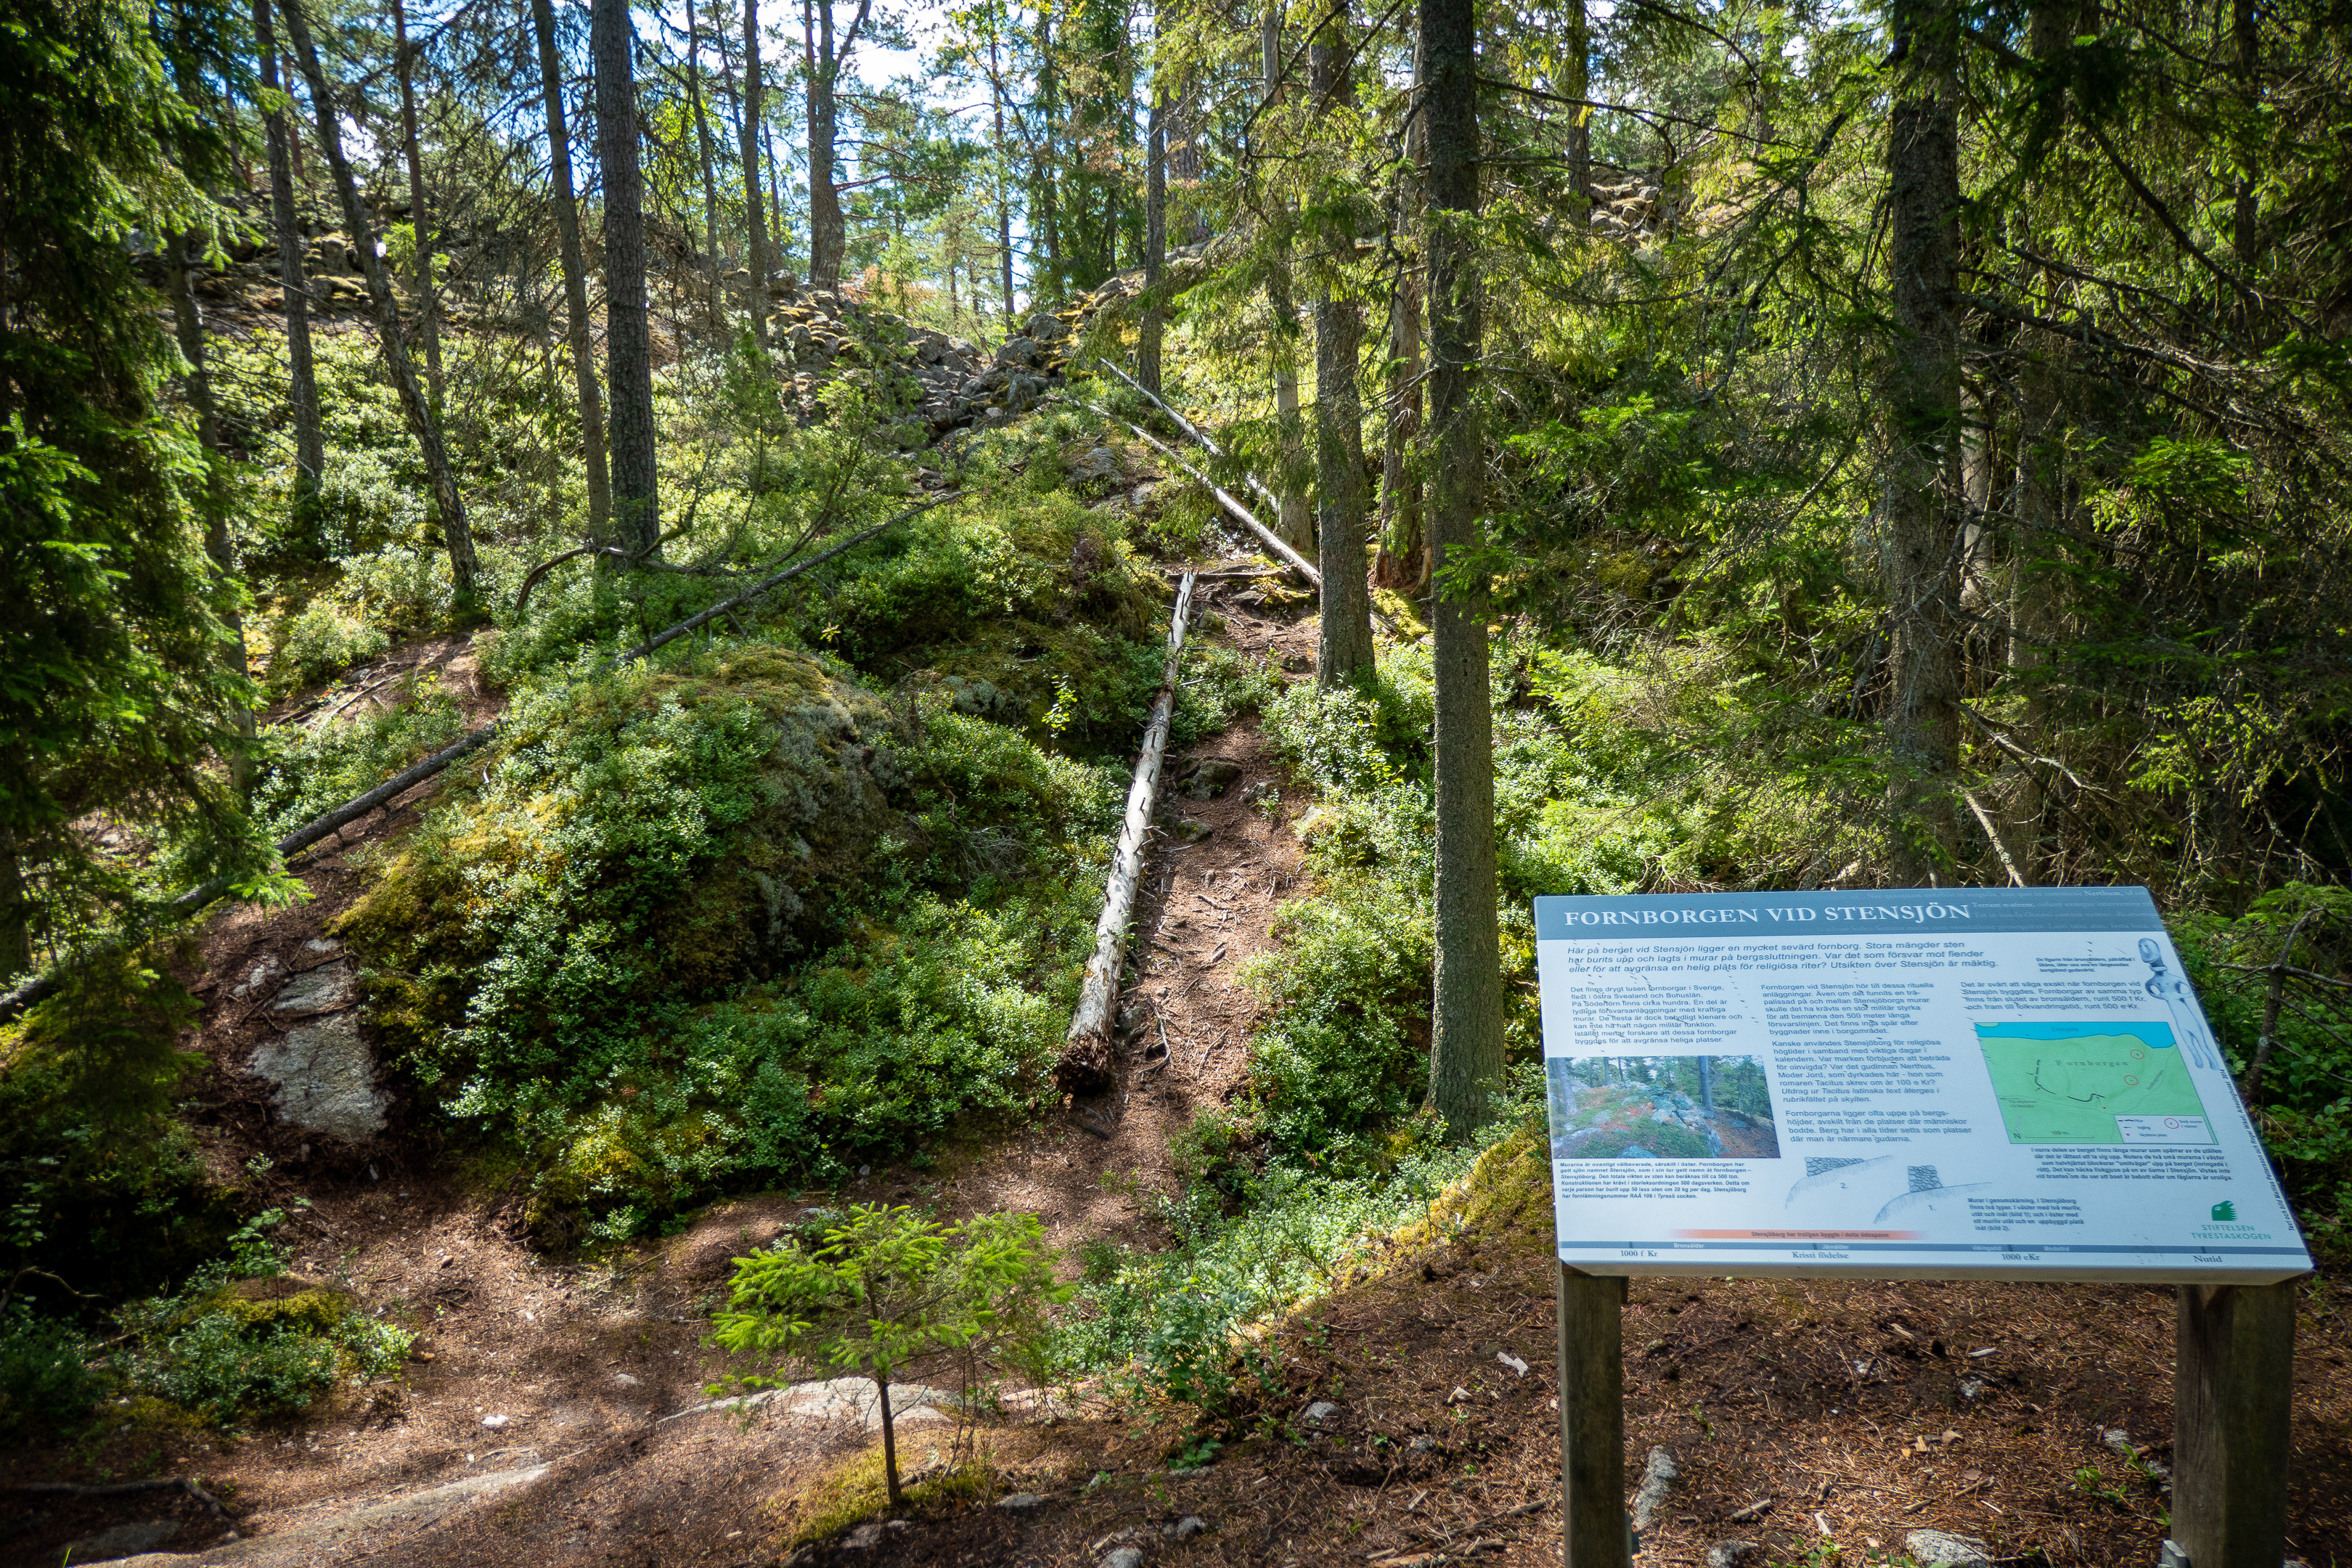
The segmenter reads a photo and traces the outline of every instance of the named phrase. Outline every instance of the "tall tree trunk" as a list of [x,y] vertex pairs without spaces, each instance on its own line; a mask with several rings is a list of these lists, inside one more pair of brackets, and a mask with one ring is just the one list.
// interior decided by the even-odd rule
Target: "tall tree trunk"
[[[1000,171],[997,206],[999,257],[1003,315],[1007,338],[1014,334],[1013,254],[1010,228],[1010,205],[1003,173]],[[990,70],[995,144],[1000,159],[1010,150],[1006,138],[1004,113],[1004,95],[994,21],[991,23],[989,44]]]
[[1035,160],[1036,185],[1035,209],[1047,263],[1041,281],[1033,249],[1030,283],[1032,307],[1060,294],[1066,279],[1058,210],[1058,177],[1056,139],[1056,113],[1058,107],[1058,74],[1053,51],[1053,0],[1038,0],[1037,43],[1039,63],[1036,103],[1042,130]]
[[1500,973],[1486,589],[1472,563],[1454,559],[1483,543],[1478,520],[1484,460],[1472,384],[1482,327],[1472,223],[1479,204],[1474,0],[1421,0],[1420,27],[1426,81],[1423,101],[1430,167],[1428,262],[1432,366],[1429,416],[1433,429],[1431,527],[1437,588],[1432,598],[1435,724],[1435,976],[1430,1099],[1451,1137],[1462,1141],[1487,1118],[1504,1070],[1503,991]]
[[431,483],[459,600],[469,601],[477,597],[478,573],[467,516],[436,415],[419,388],[397,310],[352,167],[341,148],[337,104],[324,76],[299,0],[280,0],[280,8],[311,99],[320,149],[335,182],[352,245],[360,259],[378,323],[381,352],[413,436],[417,440]]
[[531,0],[551,154],[551,170],[568,317],[567,337],[573,365],[583,443],[591,536],[602,542],[610,525],[611,500],[602,397],[596,374],[585,263],[572,164],[561,62],[557,47],[551,0]]
[[[845,245],[845,226],[837,184],[837,77],[843,51],[836,44],[832,0],[803,0],[803,37],[806,75],[812,289],[837,289]],[[866,7],[862,0],[857,21],[849,31],[852,37],[865,19]]]
[[428,393],[436,417],[443,406],[445,391],[433,273],[433,235],[424,183],[414,78],[415,63],[407,40],[404,0],[393,0],[392,11],[394,26],[394,66],[401,102],[402,152],[406,169],[414,245],[413,286],[416,293],[420,336],[425,353]]
[[[309,321],[307,284],[302,259],[303,244],[295,206],[294,158],[289,123],[283,111],[274,110],[265,115],[273,217],[289,360],[289,398],[295,437],[296,457],[293,484],[293,517],[297,534],[308,545],[317,547],[318,499],[324,461],[321,417]],[[269,0],[254,0],[254,16],[261,79],[266,88],[276,92],[281,87]]]
[[[1196,127],[1198,121],[1197,86],[1188,78],[1169,110],[1166,132],[1168,176],[1179,191],[1197,195],[1202,178]],[[1202,245],[1210,237],[1207,219],[1194,200],[1181,204],[1189,220],[1184,226],[1186,246]]]
[[591,23],[604,200],[608,385],[612,400],[610,439],[614,517],[619,541],[634,563],[658,559],[659,521],[641,172],[629,0],[592,0]]
[[[1567,69],[1560,88],[1564,96],[1580,101],[1589,97],[1590,36],[1586,0],[1566,0],[1564,34],[1559,53]],[[1590,225],[1591,204],[1590,117],[1584,113],[1572,111],[1565,134],[1564,153],[1568,169],[1570,188],[1575,199],[1572,217],[1580,225]]]
[[707,118],[698,58],[699,29],[693,0],[686,0],[688,43],[687,76],[690,113],[694,119],[699,173],[705,205],[705,239],[709,268],[707,308],[709,331],[721,335],[727,331],[713,148]]
[[[1296,364],[1297,311],[1290,288],[1287,256],[1289,216],[1286,201],[1274,216],[1273,254],[1269,266],[1267,289],[1273,325],[1273,375],[1279,448],[1277,532],[1297,549],[1314,549],[1314,527],[1308,495]],[[1264,0],[1261,26],[1261,47],[1265,98],[1261,112],[1268,114],[1280,91],[1283,0]]]
[[[2233,201],[2231,249],[2233,268],[2251,289],[2256,288],[2260,247],[2258,170],[2250,155],[2237,174]],[[2232,33],[2237,77],[2245,125],[2262,125],[2259,25],[2254,0],[2231,0]],[[2260,331],[2259,308],[2255,295],[2242,290],[2238,303],[2240,344],[2248,351],[2255,345]]]
[[[1326,281],[1315,308],[1317,378],[1315,412],[1318,507],[1317,528],[1321,588],[1318,679],[1326,688],[1356,683],[1371,672],[1374,658],[1366,574],[1366,505],[1360,363],[1363,328],[1360,305],[1344,292],[1356,246],[1351,225],[1326,220],[1319,237]],[[1313,114],[1318,121],[1349,97],[1346,0],[1335,0],[1309,47]]]
[[1889,788],[1895,837],[1892,869],[1903,880],[1924,882],[1952,864],[1958,839],[1954,805],[1960,721],[1955,605],[1959,523],[1953,472],[1960,437],[1960,369],[1954,294],[1958,240],[1958,19],[1954,0],[1895,0],[1891,11],[1897,73],[1888,138],[1891,294],[1896,337],[1888,358],[1884,395],[1888,426],[1881,501],[1885,584],[1891,624],[1891,689],[1885,728],[1894,775]]
[[756,0],[743,0],[743,110],[740,139],[745,199],[751,283],[747,305],[755,342],[764,351],[768,343],[768,275],[775,267],[767,243],[761,163],[761,132],[764,110],[764,88],[759,47]]
[[[165,247],[177,343],[187,364],[186,395],[196,417],[198,436],[207,466],[203,498],[205,551],[225,595],[232,592],[237,574],[229,533],[229,460],[222,447],[217,410],[209,380],[204,321],[190,279],[191,270],[203,262],[203,241],[191,232]],[[227,763],[233,785],[242,796],[250,787],[253,762],[250,749],[257,730],[252,710],[240,705],[233,719],[240,742],[228,750]],[[247,653],[241,616],[232,603],[222,607],[221,616],[231,636],[231,655],[238,677],[248,674]]]
[[1138,379],[1154,396],[1160,395],[1163,311],[1159,295],[1165,273],[1166,244],[1166,92],[1155,85],[1148,132],[1143,272],[1146,299],[1139,332]]
[[[1381,543],[1374,561],[1373,578],[1381,587],[1417,593],[1428,578],[1428,551],[1423,527],[1420,470],[1414,448],[1422,428],[1422,353],[1423,268],[1415,263],[1423,225],[1418,221],[1425,151],[1424,120],[1416,112],[1406,125],[1403,161],[1391,193],[1391,226],[1405,259],[1398,266],[1391,316],[1381,490]],[[1420,88],[1422,72],[1416,51],[1415,87]]]

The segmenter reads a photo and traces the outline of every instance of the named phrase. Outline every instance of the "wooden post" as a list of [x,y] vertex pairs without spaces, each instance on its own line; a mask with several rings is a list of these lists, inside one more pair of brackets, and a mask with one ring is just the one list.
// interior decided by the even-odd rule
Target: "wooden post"
[[1628,1282],[1622,1277],[1590,1277],[1563,1264],[1559,1266],[1557,1380],[1560,1419],[1564,1559],[1566,1568],[1631,1568],[1631,1541],[1625,1510],[1622,1312]]
[[2294,1280],[2269,1286],[2179,1286],[2176,1353],[2173,1537],[2192,1568],[2279,1568],[2284,1548],[2295,1305]]

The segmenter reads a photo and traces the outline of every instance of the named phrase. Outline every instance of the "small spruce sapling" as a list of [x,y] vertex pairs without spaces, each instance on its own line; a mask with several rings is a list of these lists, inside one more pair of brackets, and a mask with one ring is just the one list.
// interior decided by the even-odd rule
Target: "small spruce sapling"
[[[1066,1300],[1070,1291],[1053,1283],[1052,1256],[1036,1216],[1009,1213],[986,1215],[945,1228],[903,1206],[859,1205],[807,1249],[786,1241],[736,1260],[729,1309],[714,1316],[714,1341],[725,1350],[821,1362],[870,1378],[877,1387],[888,1500],[894,1508],[902,1502],[888,1392],[892,1375],[914,1359],[940,1351],[1000,1349],[1018,1357],[1044,1330],[1045,1305]],[[737,1380],[744,1387],[777,1387],[781,1379],[747,1375]]]

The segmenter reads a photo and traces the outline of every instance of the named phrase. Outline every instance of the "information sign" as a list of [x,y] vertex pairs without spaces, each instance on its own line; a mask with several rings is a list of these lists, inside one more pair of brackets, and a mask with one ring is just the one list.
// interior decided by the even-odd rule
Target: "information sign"
[[2139,887],[1538,898],[1536,911],[1559,1258],[1592,1274],[1742,1274],[2272,1283],[2312,1268],[2298,1230],[2149,895]]

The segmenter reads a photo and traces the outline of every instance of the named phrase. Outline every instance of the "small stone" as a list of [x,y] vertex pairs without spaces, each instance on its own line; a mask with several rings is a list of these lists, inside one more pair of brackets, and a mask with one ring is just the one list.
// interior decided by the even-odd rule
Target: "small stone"
[[1633,1527],[1637,1535],[1648,1531],[1653,1516],[1664,1501],[1679,1472],[1671,1454],[1662,1447],[1654,1447],[1650,1451],[1643,1479],[1633,1503]]
[[505,1414],[494,1414],[484,1417],[480,1423],[485,1428],[495,1430],[501,1429],[509,1425],[513,1418]]
[[1302,653],[1292,653],[1285,656],[1282,661],[1282,668],[1288,673],[1310,673],[1316,666],[1313,656]]
[[1223,758],[1206,758],[1198,762],[1188,771],[1181,786],[1181,793],[1193,800],[1205,800],[1220,795],[1241,776],[1242,770],[1239,765]]
[[633,1388],[640,1385],[640,1380],[632,1374],[624,1372],[614,1373],[612,1382],[615,1386],[625,1388]]
[[1278,786],[1270,781],[1257,781],[1244,787],[1240,798],[1244,804],[1255,806],[1279,806],[1282,798]]
[[1194,817],[1179,817],[1171,836],[1181,844],[1189,845],[1198,843],[1212,837],[1213,830],[1209,825]]
[[1318,1401],[1309,1405],[1302,1414],[1302,1422],[1307,1426],[1318,1427],[1330,1426],[1338,1420],[1340,1415],[1340,1409],[1337,1405],[1328,1401]]
[[356,974],[350,964],[336,962],[296,975],[281,989],[270,1005],[272,1013],[314,1013],[330,1011],[349,1005],[355,996]]
[[1169,1531],[1175,1539],[1181,1541],[1206,1531],[1209,1527],[1205,1521],[1197,1516],[1185,1516],[1178,1521]]
[[1428,1434],[1421,1434],[1412,1437],[1407,1446],[1410,1451],[1416,1453],[1426,1453],[1438,1450],[1442,1446],[1437,1439]]
[[1179,1480],[1193,1479],[1208,1475],[1211,1468],[1206,1466],[1173,1468],[1167,1472],[1169,1479]]
[[143,1554],[155,1549],[178,1533],[181,1526],[174,1520],[126,1522],[113,1526],[99,1533],[75,1542],[64,1548],[62,1561],[69,1563],[84,1563]]
[[1727,1540],[1717,1543],[1708,1550],[1706,1560],[1707,1568],[1764,1568],[1769,1557],[1761,1543],[1742,1540]]
[[1040,1495],[1027,1492],[1019,1492],[998,1499],[994,1505],[998,1509],[1015,1513],[1033,1511],[1045,1506],[1046,1499]]
[[1100,1568],[1140,1568],[1145,1555],[1140,1547],[1126,1546],[1110,1551],[1101,1561]]
[[885,1535],[884,1525],[878,1521],[868,1521],[856,1527],[842,1542],[843,1549],[850,1551],[870,1551],[880,1544]]
[[261,1043],[249,1059],[247,1069],[277,1086],[276,1102],[282,1118],[296,1127],[358,1142],[383,1131],[386,1121],[387,1100],[373,1083],[373,1059],[361,1037],[357,1016],[344,1012],[291,1029],[279,1039]]
[[1992,1561],[1992,1554],[1985,1543],[1975,1539],[1932,1530],[1910,1531],[1905,1539],[1906,1552],[1921,1568],[1986,1568]]

